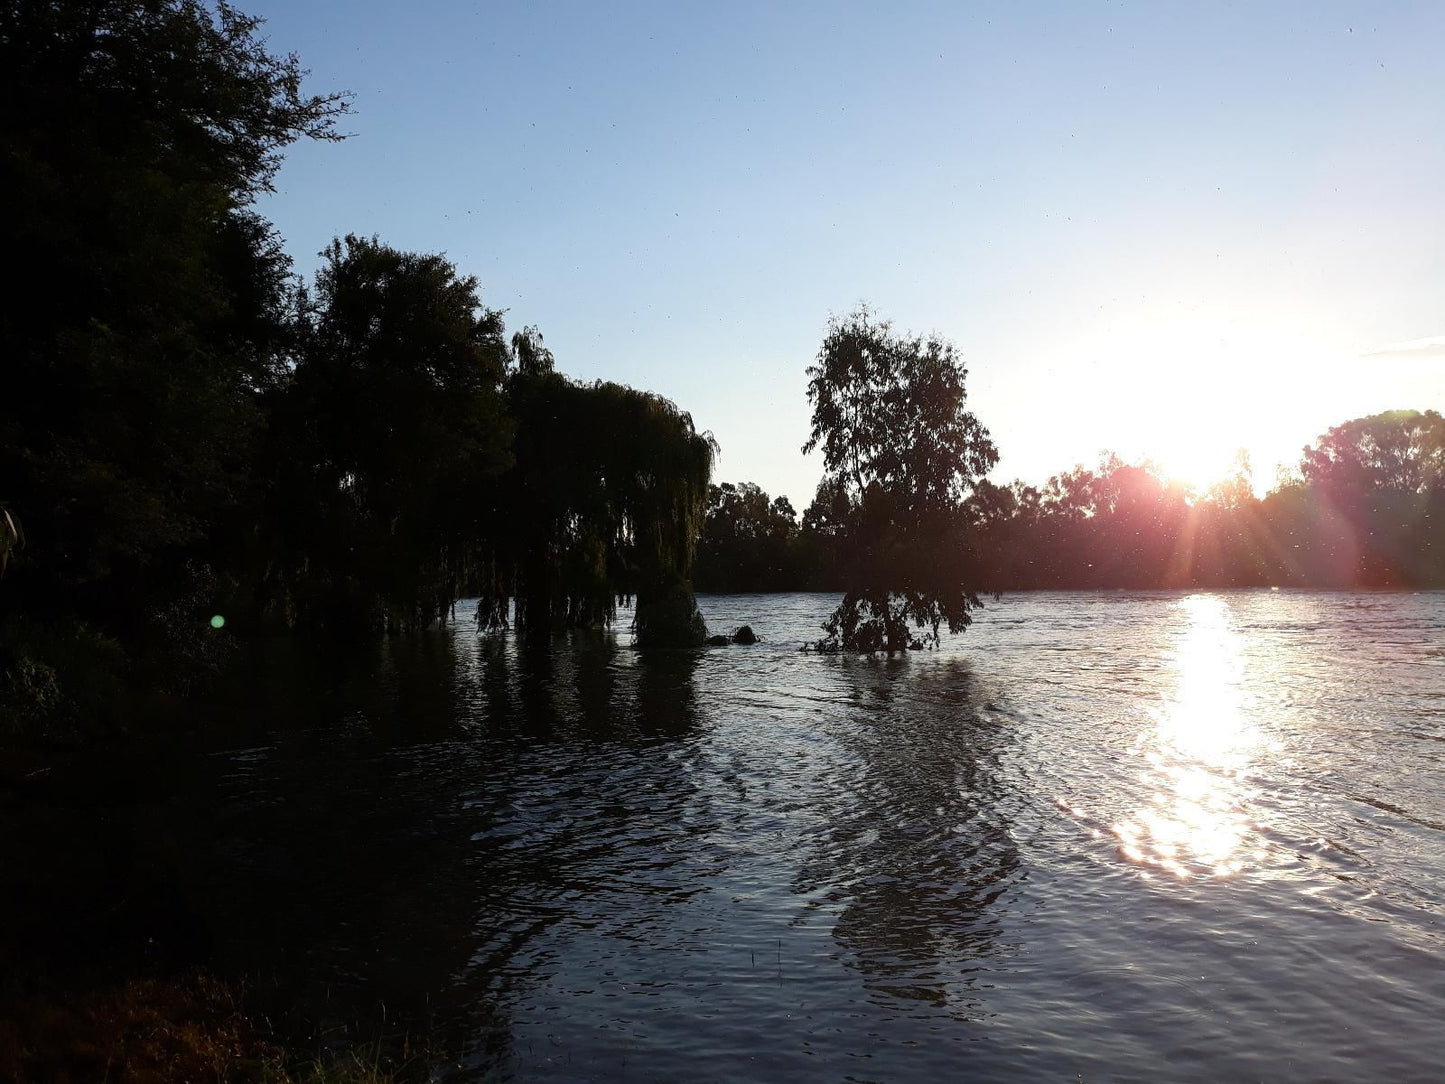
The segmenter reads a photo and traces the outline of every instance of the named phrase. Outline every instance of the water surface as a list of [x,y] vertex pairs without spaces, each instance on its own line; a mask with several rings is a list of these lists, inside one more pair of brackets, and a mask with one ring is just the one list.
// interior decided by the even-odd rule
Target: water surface
[[534,647],[462,624],[327,667],[289,657],[258,665],[245,708],[213,748],[175,750],[183,779],[158,815],[178,852],[198,855],[181,890],[212,916],[216,956],[227,966],[272,976],[278,992],[346,1020],[369,1006],[436,1032],[452,1077],[533,1080],[1099,1078],[1430,1080],[1445,1061],[1445,594],[1257,592],[1197,594],[1053,593],[1006,598],[938,651],[889,660],[799,653],[836,599],[813,595],[703,597],[713,631],[749,622],[765,640],[757,646],[638,655],[627,635],[577,635]]

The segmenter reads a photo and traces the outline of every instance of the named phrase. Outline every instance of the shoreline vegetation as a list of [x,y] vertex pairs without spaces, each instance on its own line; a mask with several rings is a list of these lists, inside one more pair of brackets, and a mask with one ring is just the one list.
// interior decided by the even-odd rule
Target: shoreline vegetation
[[[1306,451],[1298,474],[1257,500],[1247,470],[1199,497],[1112,457],[1034,486],[986,481],[997,455],[988,433],[965,408],[964,368],[951,342],[898,334],[864,308],[831,323],[811,374],[812,446],[824,450],[826,477],[803,515],[754,486],[712,484],[718,445],[680,406],[645,390],[565,377],[535,326],[508,335],[501,312],[485,306],[479,283],[441,255],[402,251],[361,233],[334,240],[310,282],[297,275],[275,227],[256,211],[292,142],[341,140],[348,95],[303,93],[299,59],[270,51],[257,18],[191,0],[105,0],[81,5],[24,0],[0,19],[1,240],[17,268],[0,334],[6,367],[0,419],[0,815],[28,894],[15,907],[0,999],[0,1074],[22,1079],[376,1081],[423,1074],[431,1054],[405,1040],[375,1046],[371,1024],[314,1053],[258,1021],[236,976],[209,976],[204,953],[156,925],[166,913],[156,901],[92,899],[125,884],[92,881],[59,841],[93,814],[123,808],[125,797],[40,794],[48,768],[73,749],[103,749],[136,725],[179,733],[246,641],[297,632],[326,643],[405,633],[448,620],[458,597],[480,597],[479,624],[531,637],[612,622],[621,603],[635,601],[637,645],[702,646],[707,634],[693,591],[845,591],[820,648],[899,652],[963,629],[981,597],[1003,590],[1061,587],[1445,585],[1445,423],[1436,412],[1398,411],[1337,425]],[[156,903],[147,923],[117,934],[105,923]],[[86,951],[56,965],[78,928]],[[54,847],[15,843],[35,827]]]
[[[1445,421],[1437,411],[1398,410],[1344,422],[1321,435],[1263,497],[1256,496],[1250,465],[1241,453],[1232,475],[1201,494],[1170,480],[1151,463],[1129,464],[1106,452],[1093,470],[1079,465],[1038,487],[1017,481],[1001,486],[981,477],[961,505],[952,545],[966,553],[979,581],[998,591],[1115,589],[1168,590],[1285,587],[1328,589],[1445,587]],[[846,591],[849,578],[838,558],[837,542],[857,504],[826,476],[801,517],[787,497],[773,498],[754,483],[711,484],[693,577],[699,592]]]
[[191,694],[219,674],[240,639],[293,630],[332,640],[405,632],[447,619],[457,597],[481,597],[480,621],[533,634],[610,622],[620,601],[634,602],[638,644],[701,644],[706,634],[688,578],[717,446],[686,412],[660,396],[607,381],[579,382],[561,374],[536,327],[507,334],[502,313],[483,304],[478,282],[440,255],[406,252],[357,234],[333,241],[310,282],[295,274],[280,237],[254,206],[271,189],[286,146],[300,139],[337,140],[348,96],[304,94],[298,58],[270,52],[255,18],[188,0],[112,0],[80,6],[36,2],[0,23],[5,120],[0,188],[13,212],[0,225],[7,248],[25,268],[0,327],[8,390],[0,413],[0,740],[88,740]]
[[225,1081],[240,1084],[387,1084],[430,1079],[434,1053],[408,1039],[316,1042],[305,1047],[278,1038],[260,1013],[247,1008],[245,984],[227,983],[201,970],[98,983],[88,976],[71,986],[43,976],[10,974],[0,996],[0,1079],[18,1081],[122,1081],[134,1084],[168,1084],[175,1081]]

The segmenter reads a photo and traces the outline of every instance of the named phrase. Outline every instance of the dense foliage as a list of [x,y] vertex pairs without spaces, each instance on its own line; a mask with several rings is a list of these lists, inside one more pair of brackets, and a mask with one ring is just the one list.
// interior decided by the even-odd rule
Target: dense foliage
[[[403,629],[427,624],[447,612],[454,598],[486,567],[488,518],[481,502],[487,482],[508,467],[514,421],[506,416],[501,389],[509,355],[500,314],[482,307],[475,278],[463,277],[441,256],[403,253],[372,240],[349,237],[328,247],[300,328],[301,341],[295,368],[276,405],[276,484],[266,532],[282,546],[266,589],[287,588],[290,603],[324,621]],[[303,559],[301,567],[285,566],[286,554]]]
[[968,625],[970,610],[979,604],[979,571],[966,542],[963,499],[998,458],[987,432],[966,408],[965,370],[953,345],[942,338],[899,335],[865,308],[831,322],[815,364],[808,369],[812,430],[804,451],[823,448],[826,482],[835,498],[835,546],[847,591],[841,605],[825,624],[820,648],[891,652],[938,641],[940,626],[955,632]]
[[492,578],[476,585],[483,598],[480,620],[493,625],[505,623],[508,600],[513,600],[519,626],[534,630],[611,621],[619,598],[636,596],[636,631],[639,644],[700,644],[707,635],[688,581],[716,449],[710,436],[696,433],[690,416],[660,397],[612,383],[579,384],[554,372],[535,332],[516,341],[516,368],[506,382],[506,402],[516,423],[515,466],[489,493],[487,513],[498,525]]
[[256,396],[277,378],[277,351],[288,264],[268,226],[246,208],[271,181],[281,149],[299,137],[332,138],[341,99],[301,95],[296,59],[271,57],[255,37],[256,23],[228,9],[159,0],[78,4],[12,0],[0,7],[0,199],[0,243],[21,273],[9,283],[0,335],[7,394],[0,398],[0,492],[32,541],[12,591],[29,590],[28,605],[71,606],[80,601],[134,611],[137,599],[155,592],[159,554],[209,537],[242,493],[262,422]]
[[[1233,475],[1202,494],[1193,494],[1147,465],[1129,465],[1108,454],[1094,470],[1077,467],[1040,485],[979,483],[962,505],[957,545],[975,556],[982,580],[1003,590],[1105,588],[1169,588],[1270,586],[1331,587],[1445,586],[1445,421],[1439,413],[1401,410],[1357,419],[1332,428],[1304,451],[1297,473],[1284,478],[1263,499],[1255,496],[1247,460],[1240,460]],[[758,590],[760,580],[750,572],[763,556],[778,572],[768,589],[845,590],[836,557],[838,533],[847,511],[841,488],[826,478],[800,526],[781,553],[774,545],[737,546],[749,532],[707,519],[696,577],[711,590]]]
[[0,721],[11,731],[124,712],[133,692],[182,692],[217,664],[232,630],[305,624],[335,633],[414,628],[446,615],[459,594],[482,593],[493,622],[510,613],[533,629],[609,619],[617,597],[638,596],[639,638],[653,643],[702,638],[688,576],[715,449],[684,413],[657,396],[609,384],[583,387],[558,376],[535,328],[507,341],[501,315],[483,306],[477,282],[439,255],[407,253],[355,235],[330,245],[312,285],[301,285],[273,228],[253,208],[295,139],[336,139],[346,97],[305,95],[297,58],[271,54],[253,18],[196,0],[3,0],[0,5],[0,242],[22,274],[9,285],[0,327],[6,393],[0,396]]
[[700,590],[728,590],[760,592],[794,589],[810,568],[803,556],[797,514],[786,497],[771,498],[754,483],[725,484],[709,486],[707,508],[700,540],[695,581]]

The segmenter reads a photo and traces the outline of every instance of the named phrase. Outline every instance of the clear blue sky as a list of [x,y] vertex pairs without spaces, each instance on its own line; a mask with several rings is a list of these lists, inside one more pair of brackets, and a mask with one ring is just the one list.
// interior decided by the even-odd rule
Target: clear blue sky
[[[1327,426],[1384,408],[1445,408],[1445,4],[580,4],[242,0],[243,10],[263,16],[273,50],[299,53],[314,89],[355,92],[347,142],[294,148],[263,211],[276,222],[303,271],[334,234],[375,234],[397,247],[446,252],[516,328],[537,323],[568,374],[623,381],[671,396],[721,441],[720,480],[751,480],[806,506],[823,465],[798,451],[808,432],[805,371],[829,318],[864,299],[903,328],[948,335],[969,363],[971,404],[1003,452],[995,478],[1039,480],[1110,448],[1197,476],[1221,472],[1237,447],[1250,450],[1259,483]],[[1383,346],[1438,339],[1378,355]]]

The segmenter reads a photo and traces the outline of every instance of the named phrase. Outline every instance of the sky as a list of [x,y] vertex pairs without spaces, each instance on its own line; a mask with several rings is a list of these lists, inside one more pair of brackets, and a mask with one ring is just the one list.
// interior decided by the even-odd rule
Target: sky
[[823,471],[821,454],[801,455],[810,427],[806,374],[832,316],[865,302],[903,331],[936,332],[955,342],[968,367],[969,404],[1001,450],[993,480],[1038,482],[1111,449],[1130,462],[1145,457],[1200,487],[1224,474],[1242,447],[1260,490],[1330,425],[1390,408],[1445,409],[1445,83],[1440,73],[1445,4],[457,3],[446,0],[242,0],[275,51],[299,54],[313,92],[352,91],[344,143],[296,145],[260,209],[274,221],[304,274],[332,237],[357,232],[408,250],[445,252],[516,329],[536,324],[568,375],[627,383],[671,397],[722,445],[717,480],[754,482],[804,509]]

